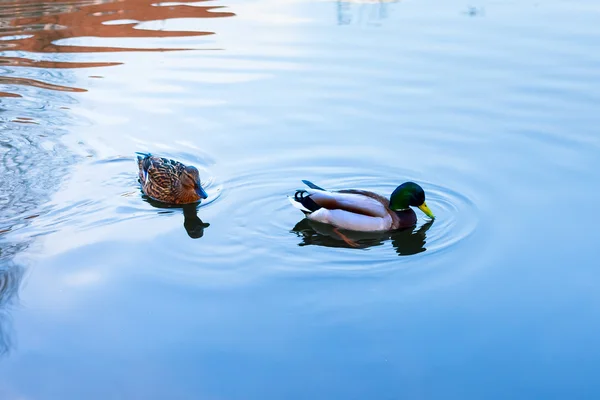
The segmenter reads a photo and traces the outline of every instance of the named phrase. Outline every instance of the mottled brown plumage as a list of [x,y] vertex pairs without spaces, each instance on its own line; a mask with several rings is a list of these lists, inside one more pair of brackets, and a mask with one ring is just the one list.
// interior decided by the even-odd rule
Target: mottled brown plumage
[[138,153],[139,180],[141,184],[143,192],[152,199],[165,203],[174,204],[184,204],[195,203],[208,197],[201,185],[198,169],[192,166],[187,166],[180,162],[173,160],[142,153]]

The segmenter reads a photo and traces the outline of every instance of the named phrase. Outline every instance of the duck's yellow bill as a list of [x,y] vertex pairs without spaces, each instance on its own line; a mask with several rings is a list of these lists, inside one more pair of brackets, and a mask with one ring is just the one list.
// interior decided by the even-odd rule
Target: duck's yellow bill
[[434,215],[428,207],[426,203],[425,202],[420,206],[417,207],[422,211],[429,217],[433,219],[435,219],[435,217]]

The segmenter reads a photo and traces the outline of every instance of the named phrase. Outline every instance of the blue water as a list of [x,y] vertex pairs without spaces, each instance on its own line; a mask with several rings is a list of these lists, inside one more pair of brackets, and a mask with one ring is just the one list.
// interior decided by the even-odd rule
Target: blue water
[[[594,207],[600,203],[600,113],[600,6],[591,0],[535,2],[430,0],[393,2],[277,1],[266,0],[155,3],[151,0],[32,2],[0,2],[0,341],[0,399],[419,399],[594,398],[600,396],[596,375],[600,364],[599,216]],[[301,178],[331,189],[362,188],[388,195],[399,184],[410,179],[422,185],[436,220],[429,224],[421,213],[416,229],[385,235],[355,237],[361,248],[351,248],[330,231],[309,224],[285,197],[302,187]],[[143,198],[137,183],[135,151],[149,151],[196,165],[211,197],[194,212],[159,207]],[[199,239],[188,232],[205,223]]]

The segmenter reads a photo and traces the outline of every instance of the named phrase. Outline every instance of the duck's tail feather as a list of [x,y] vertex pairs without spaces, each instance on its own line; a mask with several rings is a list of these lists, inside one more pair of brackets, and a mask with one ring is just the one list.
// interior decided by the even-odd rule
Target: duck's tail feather
[[302,203],[301,203],[297,201],[293,198],[289,196],[287,196],[288,199],[293,206],[301,211],[305,213],[311,213],[311,211],[303,206]]
[[305,190],[297,190],[293,198],[288,196],[288,200],[289,199],[293,206],[308,214],[316,211],[321,208],[315,201],[310,198],[310,194]]
[[143,160],[144,158],[151,157],[151,153],[136,152],[134,153],[138,155],[137,158],[139,160]]
[[149,153],[136,152],[137,156],[137,160],[139,171],[138,176],[139,180],[142,185],[146,184],[148,180],[148,169],[151,163],[151,154]]
[[302,180],[302,182],[310,188],[313,189],[322,191],[326,191],[326,190],[322,188],[307,180]]

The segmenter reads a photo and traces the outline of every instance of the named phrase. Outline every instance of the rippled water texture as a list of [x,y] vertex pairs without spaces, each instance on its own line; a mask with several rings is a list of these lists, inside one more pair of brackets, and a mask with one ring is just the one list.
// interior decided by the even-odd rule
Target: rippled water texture
[[[591,0],[505,1],[408,0],[404,1],[194,1],[108,0],[18,1],[0,1],[0,399],[345,399],[596,398],[600,393],[595,377],[600,361],[598,214],[600,171],[600,50],[600,6]],[[285,198],[301,187],[304,178],[329,189],[363,188],[389,196],[396,186],[409,179],[422,184],[436,221],[420,216],[415,228],[386,234],[347,233],[359,246],[349,247],[331,227],[307,221]],[[137,181],[135,152],[150,152],[197,166],[210,198],[197,207],[168,207],[144,197]]]

